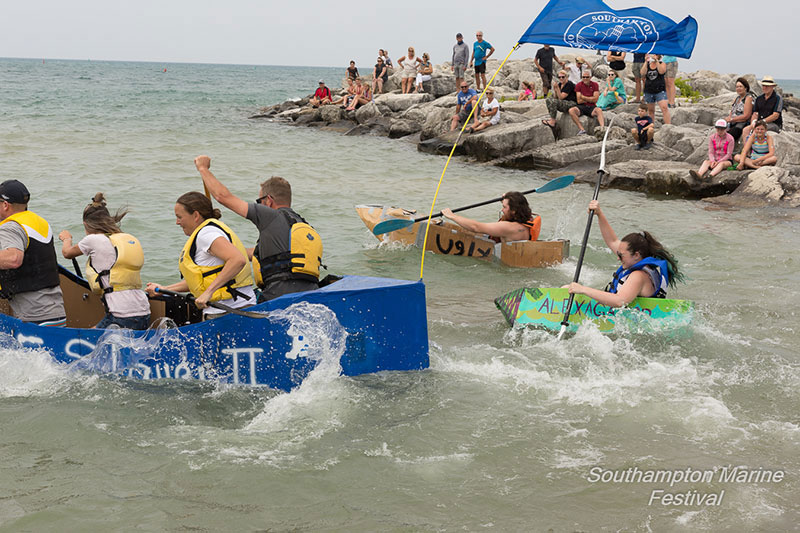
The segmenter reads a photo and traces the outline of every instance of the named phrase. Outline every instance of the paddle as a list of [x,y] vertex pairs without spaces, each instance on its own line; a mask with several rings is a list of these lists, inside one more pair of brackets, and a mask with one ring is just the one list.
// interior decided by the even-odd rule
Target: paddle
[[[266,313],[251,312],[238,309],[216,302],[208,302],[207,306],[212,307],[234,314],[250,318],[255,318],[259,319],[268,318]],[[156,288],[155,292],[169,296],[182,298],[188,302],[194,302],[195,298],[192,294],[184,294],[161,288]]]
[[[390,219],[379,222],[373,229],[373,234],[377,236],[394,231],[407,228],[412,226],[416,223],[427,220],[428,216],[412,219],[414,220],[402,219]],[[541,193],[548,192],[564,188],[570,185],[576,177],[572,175],[566,175],[555,178],[538,188],[525,191],[521,194]],[[454,213],[490,204],[495,202],[502,201],[501,197],[458,208],[452,210]],[[443,216],[440,211],[429,218],[435,218]]]
[[[573,282],[577,283],[579,279],[593,219],[594,214],[594,210],[590,210],[584,234],[580,253]],[[592,200],[597,200],[603,176],[605,175],[605,155],[606,143],[609,131],[616,117],[614,117],[609,124],[605,133],[601,149],[601,159],[599,168],[597,172],[598,175]],[[557,338],[560,340],[569,325],[569,317],[571,313],[571,309],[574,299],[574,294],[570,294],[568,302],[565,309],[560,331]]]

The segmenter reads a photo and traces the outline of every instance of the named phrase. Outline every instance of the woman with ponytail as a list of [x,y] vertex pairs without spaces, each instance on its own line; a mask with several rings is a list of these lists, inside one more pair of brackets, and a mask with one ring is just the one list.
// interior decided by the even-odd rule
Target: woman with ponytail
[[146,289],[151,296],[156,295],[156,287],[173,291],[193,293],[197,307],[204,310],[204,319],[215,318],[226,312],[214,307],[208,307],[208,302],[217,302],[227,307],[238,308],[250,307],[256,303],[250,264],[247,252],[239,238],[229,227],[219,220],[221,216],[219,209],[213,208],[211,200],[202,193],[193,191],[179,197],[174,208],[177,223],[189,238],[184,246],[179,259],[179,268],[183,277],[182,281],[166,286],[148,282]]
[[637,297],[645,297],[666,298],[666,291],[668,287],[674,288],[677,282],[683,280],[683,275],[679,270],[677,260],[649,232],[631,233],[619,240],[601,209],[597,200],[592,200],[589,205],[589,210],[595,211],[603,238],[607,245],[618,257],[621,263],[605,290],[593,289],[574,282],[564,287],[574,294],[584,294],[604,305],[612,307],[621,307],[627,305]]
[[135,237],[120,230],[119,223],[127,213],[127,209],[121,208],[112,216],[106,207],[106,202],[103,193],[97,193],[84,210],[83,219],[86,236],[75,246],[72,242],[72,236],[66,229],[60,233],[59,238],[62,242],[62,254],[67,260],[83,255],[87,255],[86,278],[92,290],[100,295],[106,308],[106,316],[94,327],[99,328],[107,328],[112,324],[125,328],[140,330],[148,329],[150,314],[150,308],[148,299],[142,288],[140,273],[144,260],[142,247]]

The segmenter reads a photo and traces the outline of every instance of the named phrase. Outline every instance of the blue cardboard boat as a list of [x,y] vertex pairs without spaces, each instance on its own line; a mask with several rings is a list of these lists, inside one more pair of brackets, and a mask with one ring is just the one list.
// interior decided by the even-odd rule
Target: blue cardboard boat
[[248,309],[249,313],[266,313],[266,319],[229,314],[213,320],[182,325],[195,311],[181,299],[162,298],[151,300],[152,320],[163,325],[143,332],[120,329],[99,330],[90,328],[105,313],[98,297],[90,292],[85,280],[62,268],[60,273],[69,327],[44,327],[21,321],[6,314],[0,314],[0,347],[45,349],[57,361],[83,370],[113,373],[139,379],[161,378],[207,380],[233,384],[258,385],[288,391],[297,387],[318,364],[338,365],[342,374],[351,376],[373,372],[419,370],[429,366],[425,289],[422,282],[355,276],[347,276],[317,290],[286,295]]

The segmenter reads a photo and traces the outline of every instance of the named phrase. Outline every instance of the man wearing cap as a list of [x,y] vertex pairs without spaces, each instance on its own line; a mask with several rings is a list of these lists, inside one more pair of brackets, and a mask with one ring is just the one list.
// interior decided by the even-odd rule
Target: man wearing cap
[[331,94],[329,88],[326,87],[324,80],[319,80],[319,86],[312,97],[309,102],[315,108],[321,105],[330,104],[331,102]]
[[60,284],[53,234],[47,221],[27,209],[30,194],[24,184],[16,180],[7,180],[0,184],[0,297],[8,299],[15,316],[21,320],[47,326],[64,326],[67,321]]
[[470,54],[468,46],[463,40],[463,36],[460,32],[456,34],[457,43],[453,46],[452,63],[451,70],[454,74],[456,79],[456,89],[459,90],[464,79],[466,67],[469,60]]
[[759,119],[764,120],[767,126],[767,131],[779,133],[782,128],[782,113],[783,101],[781,96],[775,91],[776,83],[771,76],[765,76],[760,83],[764,93],[756,98],[751,118],[750,125],[744,128],[742,135],[742,139],[747,139],[755,124]]
[[544,91],[549,91],[552,83],[553,73],[553,61],[555,60],[563,68],[566,64],[556,56],[555,51],[551,46],[546,44],[536,52],[534,62],[541,76],[543,89],[543,93],[548,94]]

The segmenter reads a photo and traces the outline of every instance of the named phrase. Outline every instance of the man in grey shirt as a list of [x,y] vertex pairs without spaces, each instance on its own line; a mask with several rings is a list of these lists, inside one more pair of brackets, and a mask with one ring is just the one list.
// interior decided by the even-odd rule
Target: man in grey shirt
[[456,80],[456,90],[459,90],[462,81],[464,80],[466,67],[469,60],[470,53],[468,45],[463,40],[463,35],[457,32],[456,36],[457,42],[453,48],[451,72],[452,70],[454,72]]
[[44,219],[27,209],[30,195],[25,185],[16,180],[6,180],[0,184],[0,265],[0,297],[8,299],[15,316],[21,320],[48,326],[63,326],[67,323],[60,283],[53,234],[49,225]]
[[[319,256],[302,259],[292,256],[291,243],[291,229],[295,223],[305,223],[302,217],[291,209],[291,187],[284,178],[273,177],[262,184],[259,198],[255,202],[249,203],[233,195],[210,171],[210,157],[202,155],[195,158],[195,164],[208,190],[221,204],[254,223],[259,230],[259,237],[254,249],[248,249],[262,264],[259,302],[270,300],[284,294],[319,289],[318,280],[322,249],[321,241],[317,243],[319,247]],[[316,274],[297,272],[298,263],[316,268]]]

